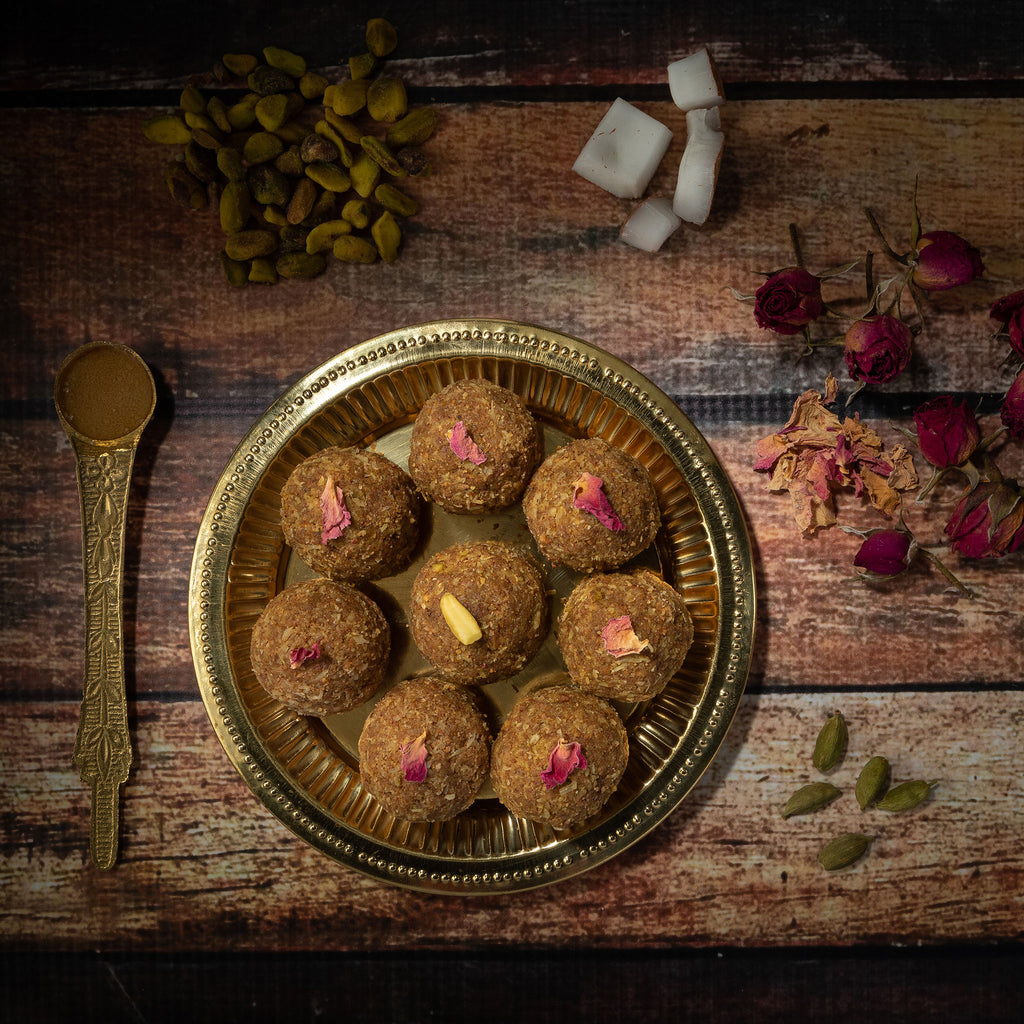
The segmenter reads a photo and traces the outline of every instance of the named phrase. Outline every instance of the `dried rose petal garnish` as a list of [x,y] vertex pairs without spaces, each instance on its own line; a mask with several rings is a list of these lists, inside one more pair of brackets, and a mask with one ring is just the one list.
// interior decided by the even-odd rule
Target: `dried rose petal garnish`
[[290,649],[289,653],[290,665],[291,669],[296,669],[306,661],[319,659],[321,655],[320,645],[319,642],[314,642],[309,648],[301,646]]
[[427,773],[426,761],[428,753],[425,741],[427,733],[425,731],[416,738],[402,743],[400,748],[401,766],[406,781],[415,782],[423,782]]
[[351,516],[345,505],[342,489],[334,483],[333,476],[328,475],[320,500],[322,519],[321,544],[327,544],[330,540],[340,538],[344,529],[351,524]]
[[654,650],[649,640],[642,640],[638,638],[632,626],[630,616],[624,615],[610,620],[601,631],[601,636],[607,652],[614,658],[618,658],[632,654],[638,654],[645,650]]
[[613,531],[623,531],[624,526],[603,490],[603,480],[588,473],[583,473],[574,484],[573,506],[594,515],[604,526]]
[[837,520],[834,491],[851,487],[856,495],[866,494],[871,504],[884,515],[891,517],[899,510],[903,492],[915,488],[918,480],[911,455],[902,445],[896,445],[890,453],[883,453],[883,443],[878,434],[854,417],[842,421],[824,406],[835,401],[838,385],[835,377],[829,373],[824,401],[820,392],[809,389],[797,398],[790,419],[780,431],[758,441],[754,470],[770,473],[769,491],[789,491],[798,526],[806,533],[835,524]]
[[451,450],[461,461],[469,461],[476,465],[480,465],[486,461],[486,457],[477,444],[473,441],[468,432],[463,421],[457,420],[452,429],[447,432],[447,436]]
[[548,766],[541,774],[546,788],[551,789],[564,783],[573,771],[586,768],[587,763],[579,743],[574,741],[569,742],[561,738],[551,752]]

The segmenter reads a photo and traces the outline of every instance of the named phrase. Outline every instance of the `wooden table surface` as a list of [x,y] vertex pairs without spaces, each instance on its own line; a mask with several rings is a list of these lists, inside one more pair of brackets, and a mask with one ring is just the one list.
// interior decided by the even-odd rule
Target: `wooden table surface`
[[[920,401],[946,392],[979,401],[986,433],[998,427],[998,400],[1013,378],[987,312],[995,298],[1024,286],[1024,16],[1016,3],[833,3],[809,15],[802,4],[469,4],[182,4],[62,13],[57,33],[43,9],[22,11],[0,45],[0,179],[5,243],[0,251],[2,481],[0,793],[0,938],[7,978],[0,1006],[47,1020],[85,999],[117,1020],[154,1020],[173,1014],[282,1020],[333,1011],[361,1020],[459,1019],[474,1007],[497,1019],[741,1018],[838,1019],[874,1012],[884,1019],[1013,1020],[1020,1007],[1024,897],[1022,553],[982,563],[944,557],[977,596],[966,601],[923,565],[896,582],[870,587],[850,580],[859,538],[836,529],[802,537],[788,505],[752,467],[756,441],[784,425],[796,396],[833,373],[851,390],[838,349],[799,359],[800,343],[760,329],[733,291],[753,293],[765,272],[792,263],[788,224],[798,224],[807,266],[820,270],[860,256],[873,244],[864,206],[907,248],[915,177],[923,228],[960,232],[983,252],[985,276],[931,300],[910,368],[894,383],[864,390],[851,405],[893,447]],[[260,413],[295,380],[348,346],[415,323],[479,315],[534,323],[584,339],[633,364],[690,415],[727,471],[748,518],[758,591],[756,643],[746,692],[723,747],[700,782],[663,825],[607,863],[553,886],[497,897],[436,896],[389,887],[330,860],[291,833],[251,793],[221,749],[196,685],[187,628],[188,578],[200,518],[233,448]],[[434,105],[440,126],[427,145],[434,174],[409,188],[422,203],[395,264],[333,265],[318,279],[232,289],[220,275],[218,218],[175,206],[161,181],[168,151],[143,138],[142,122],[175,106],[181,87],[223,54],[286,45],[339,81],[368,16],[387,15],[400,33],[389,67],[405,79],[412,105]],[[55,369],[76,345],[100,338],[134,346],[156,373],[160,402],[137,459],[126,553],[130,719],[136,761],[123,795],[120,863],[105,873],[89,863],[89,794],[71,763],[84,669],[80,523],[71,452],[51,404]],[[712,215],[702,228],[684,225],[657,255],[621,244],[617,231],[632,207],[573,174],[572,162],[612,100],[622,95],[676,133],[649,194],[671,195],[686,123],[668,95],[666,65],[706,43],[725,81],[725,149]],[[778,811],[793,789],[816,778],[809,759],[818,728],[836,710],[850,723],[849,753],[835,780],[848,789],[868,756],[885,753],[897,777],[938,780],[932,799],[907,815],[861,814],[848,795],[818,815],[784,821]],[[872,852],[852,870],[826,874],[815,859],[822,842],[843,830],[875,834]],[[916,534],[938,546],[957,484],[907,514]],[[883,524],[858,498],[843,497],[841,519],[861,529]],[[1021,444],[1005,443],[998,458],[1008,477],[1022,473]],[[863,294],[858,270],[835,288],[849,299]]]

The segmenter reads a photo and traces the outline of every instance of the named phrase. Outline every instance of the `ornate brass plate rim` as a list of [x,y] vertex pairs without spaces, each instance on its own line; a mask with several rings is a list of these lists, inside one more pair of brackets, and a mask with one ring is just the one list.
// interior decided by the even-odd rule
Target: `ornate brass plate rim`
[[[300,379],[274,402],[239,443],[214,489],[197,536],[190,579],[189,630],[197,681],[213,728],[233,764],[262,803],[291,830],[326,855],[377,880],[420,891],[466,895],[525,890],[571,877],[615,856],[657,826],[695,785],[722,744],[747,682],[755,623],[755,586],[750,543],[740,504],[723,470],[701,433],[661,390],[625,362],[595,346],[545,327],[509,321],[473,318],[426,323],[390,332],[344,351]],[[600,394],[649,432],[688,483],[698,506],[714,563],[717,618],[702,695],[664,764],[642,789],[582,834],[567,837],[551,836],[532,850],[484,856],[448,856],[377,841],[336,818],[269,755],[240,692],[228,648],[226,608],[228,568],[250,496],[281,449],[297,431],[363,385],[413,365],[492,359],[510,360],[532,371],[549,372]]]

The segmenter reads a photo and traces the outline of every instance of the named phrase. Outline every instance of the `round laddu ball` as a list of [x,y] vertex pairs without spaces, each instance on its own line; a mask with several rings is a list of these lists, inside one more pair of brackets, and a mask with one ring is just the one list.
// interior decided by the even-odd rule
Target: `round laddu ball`
[[491,733],[472,693],[463,687],[438,678],[420,677],[401,682],[378,700],[365,723],[358,742],[361,783],[388,812],[411,821],[445,821],[469,808],[488,776]]
[[349,586],[321,578],[293,583],[271,599],[253,627],[250,645],[251,665],[259,683],[273,697],[302,714],[321,716],[346,711],[369,700],[382,683],[390,652],[390,627],[382,611],[369,597]]
[[652,544],[660,525],[660,512],[656,493],[645,467],[630,454],[599,438],[573,440],[547,457],[535,473],[523,496],[523,507],[530,531],[542,553],[555,565],[564,565],[583,573],[617,568]]
[[410,439],[409,471],[423,495],[453,514],[467,514],[497,511],[517,502],[543,455],[539,426],[520,397],[512,391],[483,379],[459,380],[428,397],[416,419]]
[[538,689],[521,697],[510,711],[495,740],[491,757],[491,784],[501,803],[514,815],[557,828],[570,828],[597,814],[617,788],[628,759],[628,733],[615,710],[606,700],[571,687],[559,685]]
[[[413,638],[422,655],[446,678],[463,684],[484,684],[517,674],[537,652],[546,633],[548,619],[544,577],[533,561],[510,546],[495,540],[455,544],[433,555],[418,572],[411,588],[410,622]],[[478,638],[457,635],[461,625],[451,607],[452,598],[470,617],[480,633]]]
[[330,447],[317,452],[295,467],[281,491],[281,524],[286,541],[309,567],[333,579],[349,582],[380,579],[400,572],[409,565],[420,538],[422,503],[411,477],[395,463],[377,452],[349,447]]
[[655,573],[643,570],[630,573],[593,574],[579,583],[566,601],[558,626],[558,643],[570,676],[580,688],[605,698],[627,701],[643,701],[658,694],[682,665],[693,639],[693,623],[682,595]]

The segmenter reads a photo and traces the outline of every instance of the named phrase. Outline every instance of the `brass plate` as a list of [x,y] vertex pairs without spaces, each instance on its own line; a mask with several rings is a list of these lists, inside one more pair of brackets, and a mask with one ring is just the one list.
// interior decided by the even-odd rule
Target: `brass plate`
[[[750,661],[755,619],[754,576],[749,538],[736,495],[702,435],[665,394],[624,362],[589,344],[541,327],[497,320],[472,319],[429,323],[386,334],[341,353],[291,386],[252,427],[233,454],[211,497],[197,537],[190,582],[189,626],[196,676],[211,722],[230,759],[258,798],[290,829],[326,855],[383,882],[429,892],[481,894],[527,889],[568,878],[609,859],[650,831],[674,809],[702,775],[724,739],[744,689]],[[456,379],[484,377],[519,393],[542,424],[548,451],[572,437],[601,436],[636,456],[649,469],[663,510],[663,525],[655,544],[638,561],[657,567],[684,596],[695,622],[695,640],[682,669],[659,696],[646,703],[619,707],[630,735],[630,760],[618,790],[600,814],[575,830],[554,830],[511,816],[487,789],[469,810],[448,823],[409,823],[390,816],[360,785],[355,743],[370,705],[323,720],[296,715],[264,692],[253,675],[248,654],[251,628],[268,599],[290,580],[311,574],[285,546],[279,524],[279,493],[292,468],[315,450],[331,444],[372,445],[405,467],[411,424],[426,397]],[[434,507],[423,547],[409,571],[367,588],[391,619],[394,649],[385,687],[426,667],[410,639],[404,612],[413,575],[429,554],[460,539],[496,537],[529,547],[532,542],[518,507],[498,516],[449,516]],[[564,678],[553,632],[522,675],[483,688],[496,727],[522,689]],[[579,576],[542,561],[552,590],[552,623]]]

